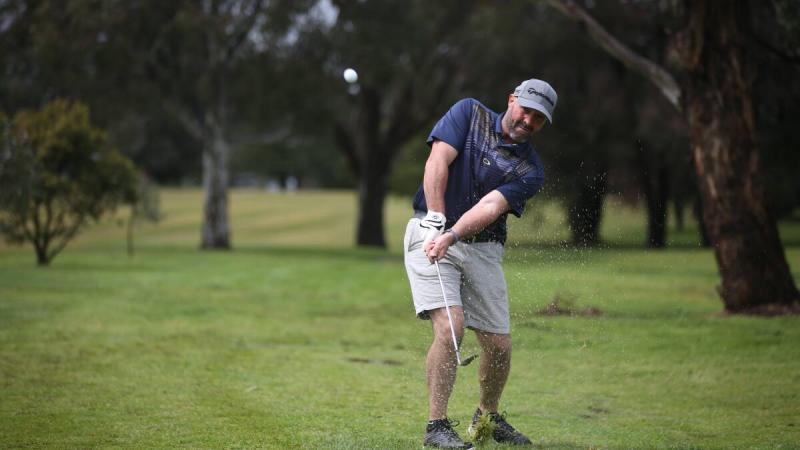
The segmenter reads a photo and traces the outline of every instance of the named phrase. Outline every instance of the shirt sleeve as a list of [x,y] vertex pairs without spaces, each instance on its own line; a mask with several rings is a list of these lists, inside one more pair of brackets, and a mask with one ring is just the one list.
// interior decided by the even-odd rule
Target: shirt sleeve
[[523,176],[517,179],[500,186],[497,189],[508,201],[511,213],[518,217],[522,216],[527,200],[534,196],[542,188],[544,181],[544,171],[538,158],[537,158],[533,169]]
[[473,99],[462,99],[451,107],[436,124],[429,135],[427,141],[429,147],[436,140],[440,140],[445,142],[455,148],[459,153],[463,150],[466,140],[474,104],[477,101]]

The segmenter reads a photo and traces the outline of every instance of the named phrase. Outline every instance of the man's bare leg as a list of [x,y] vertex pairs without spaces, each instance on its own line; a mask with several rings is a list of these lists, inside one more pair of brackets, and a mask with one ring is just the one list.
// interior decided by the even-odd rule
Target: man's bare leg
[[[495,424],[492,433],[492,438],[497,442],[518,445],[532,445],[531,440],[508,423],[503,415],[497,415],[500,398],[504,389],[510,370],[511,352],[511,339],[509,334],[496,334],[476,331],[476,335],[482,348],[481,361],[479,369],[480,395],[480,411],[476,411],[474,419],[482,415],[489,415],[489,420]],[[473,429],[474,421],[469,433],[477,433]]]
[[[456,379],[457,365],[451,332],[446,309],[440,308],[429,312],[433,329],[433,340],[426,359],[429,400],[429,420],[444,419],[447,414],[447,406]],[[464,329],[464,315],[461,306],[451,306],[450,311],[453,321],[453,325],[458,343],[462,340]]]
[[484,413],[497,412],[501,395],[503,391],[510,371],[511,361],[511,351],[512,347],[510,335],[489,333],[476,330],[476,336],[482,349],[479,368],[480,400],[480,408]]

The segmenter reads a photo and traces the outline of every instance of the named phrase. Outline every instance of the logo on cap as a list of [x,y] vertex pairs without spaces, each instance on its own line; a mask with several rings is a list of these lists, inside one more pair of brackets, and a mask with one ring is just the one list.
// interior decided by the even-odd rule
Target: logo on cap
[[545,99],[551,106],[555,107],[555,103],[554,102],[551,98],[540,92],[535,90],[534,88],[529,87],[526,92],[530,95],[537,95]]

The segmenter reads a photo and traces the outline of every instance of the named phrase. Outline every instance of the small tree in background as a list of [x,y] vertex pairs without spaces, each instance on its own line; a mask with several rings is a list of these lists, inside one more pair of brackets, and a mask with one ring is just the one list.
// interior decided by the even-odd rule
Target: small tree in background
[[136,173],[131,162],[107,144],[105,132],[90,123],[88,107],[80,103],[56,99],[38,111],[26,110],[17,113],[11,121],[3,124],[3,145],[0,157],[0,231],[9,243],[30,242],[35,248],[38,265],[47,265],[90,220],[97,220],[105,213],[112,211],[122,203],[133,203],[136,198]]

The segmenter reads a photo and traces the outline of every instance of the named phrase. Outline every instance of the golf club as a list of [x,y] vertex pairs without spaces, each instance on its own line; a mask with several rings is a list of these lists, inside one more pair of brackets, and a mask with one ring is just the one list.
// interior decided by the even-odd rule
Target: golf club
[[451,314],[449,308],[449,306],[440,271],[438,261],[438,259],[434,259],[434,263],[436,268],[437,274],[442,292],[446,311],[450,327],[453,344],[455,350],[458,366],[466,366],[468,365],[479,356],[476,354],[472,355],[463,360],[461,359],[460,352],[455,333]]

